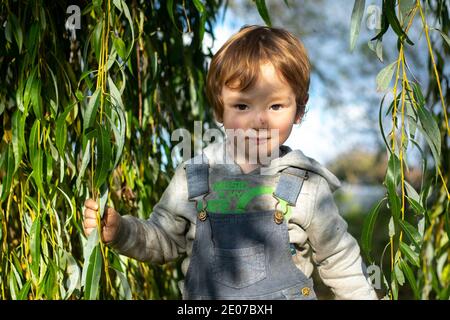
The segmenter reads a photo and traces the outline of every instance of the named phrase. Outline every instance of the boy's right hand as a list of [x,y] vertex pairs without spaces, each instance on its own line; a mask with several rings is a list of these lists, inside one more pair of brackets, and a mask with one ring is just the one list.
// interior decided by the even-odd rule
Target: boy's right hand
[[[106,206],[103,217],[101,221],[102,242],[109,243],[115,240],[121,221],[121,215],[112,208]],[[85,235],[88,237],[93,230],[97,227],[97,218],[98,204],[92,199],[87,199],[85,202],[84,218],[83,225]]]

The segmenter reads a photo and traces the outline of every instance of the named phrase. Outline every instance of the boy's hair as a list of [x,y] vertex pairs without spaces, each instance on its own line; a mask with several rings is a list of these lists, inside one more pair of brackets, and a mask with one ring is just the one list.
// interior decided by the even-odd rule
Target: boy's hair
[[[260,70],[260,65],[266,62],[271,62],[276,70],[281,74],[291,87],[296,96],[297,112],[303,117],[305,110],[305,102],[308,94],[310,79],[310,63],[304,46],[297,38],[287,31],[280,28],[252,25],[243,27],[228,40],[212,58],[207,76],[206,93],[208,100],[212,104],[217,120],[222,123],[224,106],[221,95],[223,85],[242,91],[252,86],[257,80]],[[237,80],[238,86],[230,86]]]

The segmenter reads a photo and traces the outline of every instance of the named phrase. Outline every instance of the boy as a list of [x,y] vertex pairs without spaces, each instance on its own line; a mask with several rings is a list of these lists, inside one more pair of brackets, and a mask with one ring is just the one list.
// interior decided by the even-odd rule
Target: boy
[[[293,150],[282,144],[287,140],[294,124],[302,121],[308,96],[310,64],[303,46],[295,37],[285,30],[260,26],[246,26],[228,40],[212,59],[207,78],[207,95],[214,109],[215,117],[229,133],[239,132],[223,142],[215,142],[207,146],[201,154],[179,165],[169,185],[147,221],[130,216],[121,217],[113,208],[106,209],[102,224],[102,240],[122,254],[144,261],[163,263],[173,260],[182,254],[188,254],[181,266],[186,279],[180,282],[180,289],[184,299],[316,299],[311,277],[314,263],[324,283],[330,287],[338,299],[378,299],[364,272],[364,267],[357,242],[347,231],[347,223],[340,217],[331,193],[340,186],[339,180],[324,167],[298,150]],[[86,202],[84,227],[86,236],[96,227],[97,203],[89,198]],[[257,149],[259,157],[256,162],[249,159]]]

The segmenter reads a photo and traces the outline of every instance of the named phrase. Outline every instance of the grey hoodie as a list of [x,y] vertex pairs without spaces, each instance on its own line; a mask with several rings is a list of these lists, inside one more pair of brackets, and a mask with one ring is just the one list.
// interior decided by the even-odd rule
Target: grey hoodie
[[[332,194],[340,185],[339,180],[328,170],[312,158],[307,157],[299,150],[293,150],[287,146],[281,145],[279,157],[271,160],[269,165],[260,167],[246,175],[246,182],[251,183],[254,175],[265,175],[267,185],[275,186],[279,178],[278,172],[289,166],[310,170],[309,179],[305,181],[295,207],[293,207],[288,219],[289,241],[295,245],[296,253],[293,257],[295,264],[306,276],[310,278],[315,265],[323,282],[330,287],[337,299],[377,299],[377,296],[367,278],[357,242],[347,231],[347,224],[338,211]],[[191,159],[180,164],[177,168],[173,177],[158,203],[154,206],[149,219],[144,220],[131,216],[122,217],[117,237],[110,245],[120,253],[138,260],[161,264],[171,261],[182,255],[187,254],[182,263],[182,272],[186,274],[189,264],[195,232],[197,213],[195,202],[188,200],[187,183],[184,167]],[[231,159],[225,142],[215,142],[202,149],[210,165],[214,168],[215,175],[210,175],[210,187],[221,180],[224,175],[243,175],[240,166]],[[268,194],[256,198],[247,205],[246,211],[275,209],[276,199]],[[217,199],[217,193],[212,191],[206,196],[206,200]],[[184,282],[180,282],[181,290]]]

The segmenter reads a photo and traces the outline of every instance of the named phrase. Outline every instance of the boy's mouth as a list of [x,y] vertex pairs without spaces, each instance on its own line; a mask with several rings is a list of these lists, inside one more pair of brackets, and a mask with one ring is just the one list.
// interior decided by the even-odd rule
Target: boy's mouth
[[249,142],[259,145],[262,144],[267,143],[270,138],[264,137],[248,137],[246,138],[250,141]]

